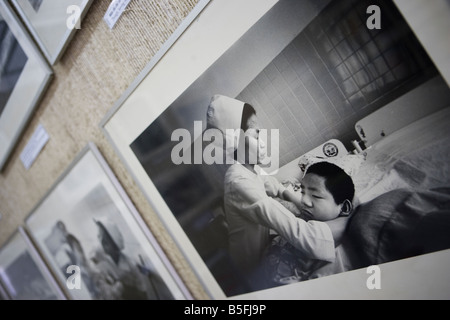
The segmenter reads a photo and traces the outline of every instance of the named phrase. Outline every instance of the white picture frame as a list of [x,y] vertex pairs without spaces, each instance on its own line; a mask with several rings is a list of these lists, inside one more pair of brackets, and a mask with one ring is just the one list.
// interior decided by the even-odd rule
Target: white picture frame
[[19,15],[38,44],[50,64],[55,65],[64,53],[70,41],[81,26],[81,22],[93,1],[91,0],[77,0],[73,1],[69,0],[54,1],[44,0],[9,0],[11,4],[17,11]]
[[[2,69],[2,86],[6,88],[0,109],[0,170],[3,168],[35,109],[40,101],[48,86],[53,75],[52,70],[33,42],[27,31],[17,19],[8,3],[4,0],[0,2],[0,16],[3,17],[4,32],[8,32],[8,37],[3,37],[2,51],[4,55],[3,60],[5,64]],[[6,72],[9,66],[12,71]]]
[[4,299],[19,300],[65,300],[66,298],[55,279],[29,238],[23,227],[19,227],[3,246],[0,250],[0,285]]
[[[100,125],[109,140],[135,180],[164,223],[207,292],[212,299],[374,299],[429,298],[429,288],[434,288],[433,296],[446,297],[448,288],[442,285],[442,279],[448,279],[446,268],[450,260],[450,250],[391,263],[383,264],[383,290],[369,290],[366,284],[369,276],[366,269],[355,270],[339,274],[280,287],[238,295],[227,295],[201,256],[169,206],[163,193],[152,180],[133,150],[132,145],[141,134],[165,112],[172,106],[187,106],[183,113],[171,113],[174,120],[191,117],[188,106],[202,104],[206,108],[212,95],[218,87],[223,89],[222,94],[236,95],[250,80],[227,81],[237,69],[247,68],[249,72],[248,78],[253,79],[261,69],[258,64],[264,65],[265,61],[256,61],[245,65],[235,53],[260,51],[260,46],[264,46],[264,50],[278,51],[277,47],[284,40],[269,32],[257,32],[256,24],[270,23],[269,15],[277,15],[270,10],[283,1],[271,0],[252,0],[244,1],[216,0],[211,2],[195,21],[179,36],[170,38],[170,49],[150,61],[148,66],[116,103]],[[307,24],[309,12],[317,12],[326,1],[304,1],[306,8],[303,16],[295,21]],[[433,267],[433,278],[428,277],[426,272],[421,272],[421,267],[425,269]],[[280,28],[291,22],[287,19],[280,22],[276,27]],[[254,42],[244,35],[253,33]],[[218,65],[222,65],[212,73],[207,72]],[[205,189],[214,187],[205,182]],[[268,40],[264,41],[269,34],[273,43]],[[242,46],[240,52],[237,46],[238,42]],[[177,179],[175,172],[171,178]],[[150,142],[152,136],[146,136]],[[415,268],[408,268],[413,264]]]
[[[181,280],[165,254],[130,200],[94,143],[88,143],[47,194],[37,205],[26,218],[24,226],[70,300],[127,300],[131,299],[158,300],[191,300],[192,296]],[[113,259],[104,249],[101,236],[102,232],[112,239],[115,247],[122,252]],[[68,269],[69,265],[79,268],[77,274]],[[70,284],[72,274],[82,276]],[[66,230],[67,236],[61,237],[60,230]]]

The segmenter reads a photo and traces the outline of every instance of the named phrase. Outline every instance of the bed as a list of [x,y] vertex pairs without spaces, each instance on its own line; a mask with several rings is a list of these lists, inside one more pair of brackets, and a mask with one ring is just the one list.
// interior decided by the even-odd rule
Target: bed
[[[357,195],[362,204],[387,191],[403,187],[415,189],[419,188],[426,189],[434,187],[445,186],[450,180],[450,168],[448,159],[450,155],[450,101],[447,106],[437,111],[416,120],[402,127],[369,145],[364,151],[366,157],[357,174],[353,177],[356,187]],[[360,129],[360,124],[364,119],[354,126]]]
[[355,248],[359,261],[354,262],[355,268],[393,261],[450,248],[450,168],[449,164],[450,154],[450,106],[411,123],[396,131],[370,146],[365,152],[366,157],[354,179],[358,205],[350,221],[347,231],[351,246]]
[[[450,107],[448,86],[442,88],[445,96],[439,100],[440,107],[426,109],[422,107],[415,118],[410,116],[407,122],[403,121],[400,126],[393,129],[385,128],[376,133],[376,137],[368,136],[369,129],[363,127],[368,123],[381,127],[387,123],[373,123],[380,120],[380,113],[389,118],[393,114],[401,118],[401,112],[409,112],[402,103],[400,108],[395,104],[387,106],[357,123],[355,129],[366,144],[365,148],[359,152],[349,152],[339,157],[348,158],[355,186],[355,210],[349,221],[346,233],[346,240],[343,244],[353,253],[349,265],[354,269],[416,256],[450,248]],[[310,160],[307,153],[281,168],[275,176],[282,182],[291,177],[301,178],[301,167]],[[315,157],[323,145],[315,149],[312,153]],[[437,101],[432,99],[429,103]]]

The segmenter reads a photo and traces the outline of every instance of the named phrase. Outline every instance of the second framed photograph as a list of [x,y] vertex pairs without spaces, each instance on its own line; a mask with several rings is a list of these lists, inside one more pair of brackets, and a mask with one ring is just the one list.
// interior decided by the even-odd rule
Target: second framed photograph
[[89,143],[50,191],[32,211],[25,221],[25,227],[70,299],[81,300],[179,300],[191,299],[191,296],[160,247],[131,202],[94,144]]
[[8,0],[15,8],[33,36],[51,65],[54,65],[59,60],[76,31],[81,27],[81,21],[92,3],[92,0],[62,0],[58,1],[40,0]]

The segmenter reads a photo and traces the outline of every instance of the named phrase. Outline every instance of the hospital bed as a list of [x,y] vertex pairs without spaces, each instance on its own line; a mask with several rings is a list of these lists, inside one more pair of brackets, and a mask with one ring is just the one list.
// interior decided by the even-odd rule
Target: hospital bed
[[[319,157],[324,159],[347,158],[347,164],[352,170],[352,177],[355,184],[355,210],[350,219],[347,229],[348,244],[356,254],[352,265],[356,268],[393,261],[450,248],[450,88],[439,79],[434,79],[420,88],[407,94],[360,120],[354,125],[362,146],[361,150],[346,150],[342,142],[336,139],[330,140],[306,154],[292,161],[279,169],[275,176],[281,181],[292,177],[301,178],[302,170],[309,158]],[[337,154],[330,157],[324,152],[326,144],[336,145]]]

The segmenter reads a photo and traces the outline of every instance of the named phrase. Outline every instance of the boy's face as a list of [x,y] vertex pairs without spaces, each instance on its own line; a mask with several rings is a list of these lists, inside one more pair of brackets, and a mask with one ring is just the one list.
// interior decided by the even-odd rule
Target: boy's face
[[325,178],[312,173],[307,173],[302,180],[302,187],[301,191],[302,195],[301,206],[301,210],[303,214],[313,220],[324,221],[332,220],[336,218],[340,215],[342,206],[335,203],[335,201],[331,193],[327,189],[325,185]]

